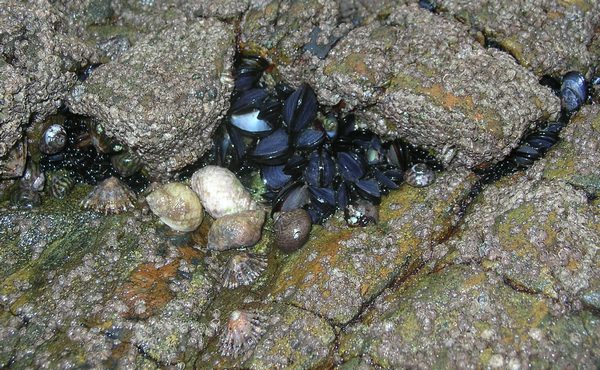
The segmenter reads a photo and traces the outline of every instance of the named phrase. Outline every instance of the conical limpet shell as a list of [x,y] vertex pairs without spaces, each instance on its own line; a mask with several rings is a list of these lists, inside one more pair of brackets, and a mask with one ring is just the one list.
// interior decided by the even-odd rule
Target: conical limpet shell
[[125,184],[115,177],[110,177],[97,185],[80,204],[85,208],[106,214],[117,214],[129,211],[135,207],[133,202],[136,198],[135,193]]
[[147,196],[146,200],[152,212],[160,218],[160,220],[176,231],[188,232],[197,229],[202,222],[204,213],[203,208],[197,195],[187,186],[181,183],[168,183],[159,187]]
[[228,356],[237,357],[251,350],[255,347],[265,331],[265,318],[258,312],[247,310],[236,310],[231,313],[228,321],[220,339],[221,355]]

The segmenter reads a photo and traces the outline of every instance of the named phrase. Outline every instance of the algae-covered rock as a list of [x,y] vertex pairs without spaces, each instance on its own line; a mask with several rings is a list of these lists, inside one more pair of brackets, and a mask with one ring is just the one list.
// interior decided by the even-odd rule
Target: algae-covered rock
[[[325,367],[330,364],[335,338],[334,328],[324,319],[308,311],[288,305],[275,303],[257,306],[255,302],[248,310],[260,318],[259,331],[257,343],[236,356],[225,354],[222,342],[218,341],[217,335],[194,366],[198,368],[226,369],[237,368],[262,369],[287,368],[316,369]],[[239,304],[224,309],[224,318],[226,319],[231,309],[239,310],[244,306]],[[220,321],[219,336],[226,330],[227,320]],[[208,309],[213,309],[215,313],[214,317],[221,317],[217,314],[223,310],[214,309],[214,305]]]
[[307,311],[290,306],[285,306],[272,321],[274,321],[255,349],[252,356],[246,364],[250,369],[292,368],[294,367],[307,369],[314,368],[322,368],[326,366],[334,345],[335,335],[334,331],[327,321]]
[[467,172],[449,172],[441,175],[431,187],[417,189],[405,185],[399,190],[384,198],[380,207],[380,224],[359,229],[335,228],[314,228],[310,239],[305,246],[285,260],[269,293],[275,300],[287,302],[319,314],[337,324],[346,324],[359,313],[363,305],[377,295],[392,281],[410,275],[430,256],[432,247],[445,237],[455,224],[461,201],[466,197],[473,180]]
[[169,178],[176,171],[196,161],[212,143],[212,134],[220,118],[225,114],[232,89],[230,74],[234,50],[234,29],[227,24],[211,19],[190,22],[180,22],[177,26],[156,34],[151,34],[136,44],[118,59],[98,67],[84,83],[73,90],[68,104],[72,112],[97,118],[107,134],[126,146],[137,155],[154,178]]
[[600,108],[597,104],[583,107],[573,118],[560,134],[561,140],[550,152],[540,165],[543,169],[543,177],[552,180],[563,180],[577,188],[582,189],[592,196],[598,196],[600,192]]
[[599,57],[598,51],[590,47],[600,24],[600,8],[598,2],[593,0],[571,0],[567,1],[555,0],[489,1],[454,0],[436,0],[437,8],[440,12],[467,24],[476,30],[481,31],[490,42],[498,44],[517,59],[520,64],[532,70],[539,76],[546,75],[559,76],[571,70],[578,70],[584,73],[593,68]]
[[51,368],[133,366],[148,358],[167,364],[187,361],[190,354],[202,350],[205,327],[195,320],[212,295],[212,284],[204,269],[196,268],[202,254],[191,246],[192,241],[172,234],[167,228],[135,214],[105,216],[82,210],[77,206],[90,187],[77,186],[63,201],[45,197],[41,207],[28,211],[11,210],[4,207],[0,208],[0,299],[4,314],[0,316],[0,336],[4,339],[0,359],[5,365],[7,360],[17,367],[47,367]]
[[525,368],[529,366],[544,368],[550,367],[563,368],[573,366],[594,367],[600,357],[600,321],[588,312],[559,314],[555,303],[541,296],[517,291],[502,282],[502,276],[486,272],[479,267],[458,265],[430,274],[420,274],[406,281],[398,288],[393,289],[378,298],[359,323],[350,325],[341,336],[339,350],[342,358],[349,359],[360,356],[370,359],[372,363],[385,368]]
[[[585,193],[562,181],[535,180],[522,174],[516,174],[488,187],[482,194],[480,200],[473,204],[460,229],[445,245],[438,247],[438,253],[442,254],[446,251],[457,252],[453,259],[460,261],[476,261],[503,276],[505,280],[516,288],[533,293],[540,293],[555,299],[577,301],[591,289],[597,291],[600,279],[598,267],[598,248],[600,241],[597,210],[589,203]],[[529,172],[534,173],[539,170],[535,166]]]

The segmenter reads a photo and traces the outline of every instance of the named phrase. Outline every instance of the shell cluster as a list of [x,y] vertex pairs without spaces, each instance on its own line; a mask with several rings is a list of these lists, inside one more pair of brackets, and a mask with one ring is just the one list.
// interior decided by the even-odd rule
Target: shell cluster
[[[66,114],[58,124],[55,119],[42,133],[38,143],[41,155],[40,162],[41,171],[59,173],[64,182],[67,177],[71,183],[84,183],[94,185],[112,176],[117,177],[136,190],[140,190],[148,186],[148,180],[141,174],[142,167],[139,159],[127,151],[124,147],[108,138],[101,125],[87,118],[70,114]],[[66,187],[62,186],[62,191],[69,191],[72,186]]]

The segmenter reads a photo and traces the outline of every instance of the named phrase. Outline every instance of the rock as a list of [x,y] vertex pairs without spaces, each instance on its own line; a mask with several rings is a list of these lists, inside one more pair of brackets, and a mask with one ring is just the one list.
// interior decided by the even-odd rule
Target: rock
[[192,189],[198,194],[203,205],[206,210],[213,218],[217,219],[227,215],[233,214],[245,211],[257,209],[258,206],[250,194],[244,187],[234,173],[223,167],[209,165],[197,171],[192,175],[191,184]]
[[[75,71],[95,58],[93,50],[62,30],[60,26],[64,20],[61,14],[55,11],[48,2],[39,0],[26,3],[11,0],[2,2],[0,30],[0,52],[3,57],[0,61],[0,78],[3,82],[0,88],[0,169],[6,167],[8,153],[21,138],[24,130],[30,122],[39,122],[58,109],[75,82]],[[0,177],[10,177],[16,174],[0,170]]]
[[330,353],[333,348],[335,337],[334,329],[323,319],[309,312],[288,305],[275,320],[275,324],[271,325],[255,349],[252,356],[247,363],[248,367],[252,369],[283,368],[294,367],[308,369],[321,368],[326,367]]
[[583,107],[573,118],[560,134],[561,140],[548,154],[546,159],[540,165],[543,169],[542,177],[551,180],[563,180],[577,188],[584,190],[593,197],[600,195],[600,108],[597,104]]
[[533,293],[540,293],[554,299],[577,301],[585,294],[600,287],[600,275],[597,250],[600,243],[600,230],[594,225],[598,225],[598,216],[584,193],[561,181],[532,181],[522,174],[516,174],[488,187],[481,196],[481,200],[474,204],[457,234],[443,247],[439,247],[437,252],[456,251],[455,261],[475,261],[496,272],[517,289]]
[[[311,369],[324,368],[331,363],[330,358],[334,346],[335,334],[333,327],[325,320],[310,312],[288,305],[274,303],[260,306],[252,311],[260,313],[263,321],[261,325],[262,334],[257,344],[243,355],[236,357],[222,355],[218,343],[213,342],[209,344],[199,362],[195,364],[197,368],[220,368],[279,369],[290,368]],[[233,309],[240,310],[238,305],[223,312],[223,327],[229,314]]]
[[405,185],[381,200],[379,224],[357,229],[348,229],[345,225],[340,229],[330,230],[314,227],[309,241],[299,250],[285,260],[277,275],[273,285],[268,292],[272,298],[314,312],[338,325],[347,324],[360,313],[362,307],[376,296],[392,281],[410,275],[431,255],[431,248],[449,233],[457,219],[461,201],[466,197],[470,186],[474,180],[466,171],[443,173],[431,187],[415,188]]
[[[246,15],[244,32],[247,39],[257,38],[257,48],[273,59],[282,78],[295,87],[305,80],[313,86],[321,104],[333,106],[343,101],[346,110],[356,110],[360,122],[384,137],[403,137],[412,143],[431,149],[441,158],[451,145],[456,153],[453,165],[471,167],[486,162],[495,162],[505,157],[518,143],[525,130],[536,122],[555,117],[560,109],[560,102],[548,88],[539,85],[537,77],[516,63],[510,55],[493,49],[486,49],[470,38],[468,28],[461,24],[435,15],[413,4],[395,6],[382,21],[374,20],[362,26],[330,27],[337,15],[334,9],[327,12],[315,12],[310,6],[299,8],[290,6],[280,23],[268,27],[254,18],[251,11]],[[316,24],[325,34],[319,36],[319,40],[333,40],[330,51],[321,58],[308,51],[298,52],[299,48],[310,44],[309,30],[304,26],[293,32],[286,31],[289,25],[297,23]],[[270,3],[262,8],[262,14],[274,16],[277,5]],[[276,44],[278,52],[268,52]],[[266,29],[271,30],[271,36],[265,37]]]
[[117,60],[98,67],[84,83],[73,90],[69,103],[70,109],[75,113],[91,116],[99,120],[107,135],[125,145],[142,160],[152,177],[166,179],[185,166],[194,162],[211,146],[213,132],[220,118],[225,114],[232,89],[229,73],[234,53],[234,32],[231,26],[215,20],[207,19],[189,23],[181,23],[174,27],[156,34],[152,34],[136,44]]
[[[170,235],[156,230],[155,222],[141,221],[139,215],[127,214],[106,217],[82,210],[77,206],[90,188],[79,185],[63,200],[45,198],[42,206],[34,211],[15,211],[0,207],[0,297],[2,304],[0,319],[0,363],[12,362],[14,367],[41,367],[58,368],[81,367],[136,367],[149,359],[166,364],[184,361],[184,353],[196,353],[203,348],[205,327],[195,319],[212,297],[212,284],[205,274],[205,268],[195,268],[201,253],[189,244],[175,243]],[[118,355],[112,351],[119,347]]]
[[592,69],[599,58],[598,50],[588,48],[597,34],[597,29],[600,24],[600,8],[597,2],[593,1],[529,0],[515,2],[494,2],[459,0],[436,0],[437,6],[440,13],[461,21],[476,30],[482,32],[487,40],[498,44],[517,59],[520,64],[530,69],[539,76],[546,75],[560,76],[572,70],[577,70],[585,73]]
[[419,274],[377,298],[360,323],[349,325],[340,339],[340,353],[343,359],[348,360],[359,356],[370,359],[373,364],[385,368],[409,367],[414,368],[500,368],[553,367],[562,368],[573,366],[594,367],[600,353],[598,346],[600,339],[599,321],[587,312],[559,314],[555,303],[540,296],[517,291],[502,283],[502,277],[492,273],[487,273],[478,267],[457,265],[429,274]]
[[[26,105],[26,91],[25,87],[27,79],[20,75],[16,69],[2,60],[0,60],[0,78],[3,82],[0,88],[0,165],[7,168],[9,153],[14,147],[22,136],[22,130],[28,122],[29,116],[29,111]],[[22,171],[21,172],[3,168],[0,174],[3,177],[16,177],[21,175]]]

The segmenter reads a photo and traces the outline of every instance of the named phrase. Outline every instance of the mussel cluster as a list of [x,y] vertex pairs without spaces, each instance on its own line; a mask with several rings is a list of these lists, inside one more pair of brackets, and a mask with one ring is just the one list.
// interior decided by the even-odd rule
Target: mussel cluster
[[[338,209],[346,210],[359,208],[349,206],[359,201],[378,204],[382,195],[391,189],[396,189],[403,180],[415,186],[425,186],[433,181],[434,175],[432,169],[438,170],[442,168],[429,153],[400,140],[384,143],[378,135],[366,129],[360,128],[353,114],[342,116],[336,107],[328,111],[320,110],[316,95],[310,85],[303,83],[295,90],[284,84],[271,82],[264,74],[271,67],[266,60],[257,56],[240,56],[234,72],[234,92],[227,122],[219,129],[212,156],[214,162],[239,173],[254,168],[259,168],[266,190],[262,196],[272,202],[273,213],[303,208],[307,210],[313,223],[321,223]],[[373,218],[365,216],[352,225],[364,225]]]

